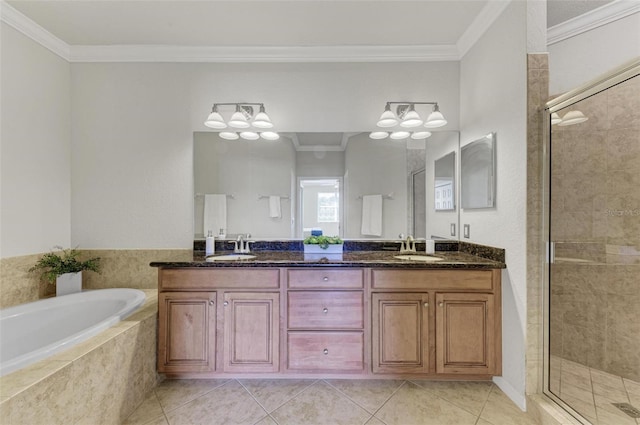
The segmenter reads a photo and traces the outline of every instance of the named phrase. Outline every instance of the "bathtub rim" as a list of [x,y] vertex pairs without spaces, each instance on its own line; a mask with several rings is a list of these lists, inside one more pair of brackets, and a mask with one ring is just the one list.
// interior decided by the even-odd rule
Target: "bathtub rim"
[[95,325],[89,328],[71,335],[64,339],[64,343],[55,342],[42,347],[38,350],[18,356],[0,365],[0,379],[65,351],[83,342],[92,338],[140,310],[148,297],[142,290],[131,288],[105,288],[85,290],[77,293],[43,299],[10,307],[0,310],[0,319],[9,318],[21,314],[31,312],[37,303],[41,309],[53,304],[69,305],[78,302],[78,298],[86,298],[97,292],[109,293],[124,292],[128,293],[133,296],[120,311]]

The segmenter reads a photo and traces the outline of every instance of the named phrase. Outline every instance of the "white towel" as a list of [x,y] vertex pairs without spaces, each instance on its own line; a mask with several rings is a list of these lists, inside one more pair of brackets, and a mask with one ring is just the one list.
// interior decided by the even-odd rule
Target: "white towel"
[[364,195],[362,202],[362,218],[361,235],[382,236],[382,195]]
[[271,195],[273,196],[269,196],[269,214],[270,218],[280,218],[282,217],[281,208],[281,197],[279,196]]
[[218,235],[221,229],[225,229],[224,232],[226,232],[227,226],[227,208],[226,201],[227,203],[226,194],[205,194],[204,199],[203,234],[204,232],[205,237],[210,229],[213,233],[213,235]]

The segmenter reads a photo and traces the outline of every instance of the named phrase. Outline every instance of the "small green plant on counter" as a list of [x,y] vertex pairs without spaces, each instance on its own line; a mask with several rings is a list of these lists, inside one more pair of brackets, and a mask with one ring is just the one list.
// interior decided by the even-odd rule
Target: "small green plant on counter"
[[77,249],[64,249],[59,246],[55,246],[56,252],[52,252],[44,254],[33,267],[29,268],[29,272],[41,271],[41,278],[51,283],[55,283],[57,277],[67,273],[75,273],[86,270],[100,273],[100,258],[96,257],[83,261],[79,259],[80,253]]
[[329,245],[336,245],[344,243],[338,236],[328,237],[330,236],[311,236],[304,239],[303,244],[312,244],[319,245],[323,249],[327,249]]

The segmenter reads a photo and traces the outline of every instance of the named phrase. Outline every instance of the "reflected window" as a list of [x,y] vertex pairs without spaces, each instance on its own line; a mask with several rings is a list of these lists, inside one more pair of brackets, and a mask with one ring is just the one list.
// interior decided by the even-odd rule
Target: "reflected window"
[[318,194],[318,201],[317,218],[318,222],[331,223],[338,222],[338,193],[331,193],[322,192]]

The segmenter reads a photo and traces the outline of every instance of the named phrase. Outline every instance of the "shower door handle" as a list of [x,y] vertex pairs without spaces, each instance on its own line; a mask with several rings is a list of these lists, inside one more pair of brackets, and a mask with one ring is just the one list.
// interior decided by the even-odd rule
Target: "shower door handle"
[[548,241],[546,245],[547,251],[547,263],[552,265],[555,261],[555,242]]

